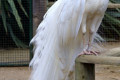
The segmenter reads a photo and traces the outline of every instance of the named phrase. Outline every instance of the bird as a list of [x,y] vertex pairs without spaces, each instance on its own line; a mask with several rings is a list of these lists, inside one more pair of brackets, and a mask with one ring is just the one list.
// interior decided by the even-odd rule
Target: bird
[[91,48],[94,43],[95,40],[100,41],[98,40],[102,39],[97,32],[98,29],[101,23],[108,5],[109,1],[110,0],[57,0],[48,10],[45,14],[43,18],[43,20],[39,25],[36,31],[36,34],[32,39],[30,43],[34,45],[33,52],[34,52],[34,56],[30,63],[30,65],[32,68],[32,72],[30,78],[30,80],[75,80],[75,70],[74,72],[75,61],[76,57],[82,54],[93,54],[97,55],[98,53],[98,51],[93,51]]

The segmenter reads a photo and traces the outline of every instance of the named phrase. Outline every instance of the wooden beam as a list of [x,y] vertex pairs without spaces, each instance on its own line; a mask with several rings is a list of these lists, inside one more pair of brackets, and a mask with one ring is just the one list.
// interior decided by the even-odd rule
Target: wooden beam
[[109,3],[108,8],[120,8],[120,4],[117,4]]
[[100,55],[103,56],[111,56],[116,57],[120,57],[120,47],[116,47],[118,48],[113,48],[106,51],[102,54]]
[[76,59],[75,64],[75,80],[95,80],[95,64],[99,64],[112,65],[119,65],[120,67],[120,57],[116,57],[106,56],[102,56],[88,55],[84,55],[80,56]]
[[115,57],[105,56],[101,56],[87,55],[81,55],[83,56],[79,56],[76,60],[76,62],[86,63],[99,64],[113,65],[120,65],[120,57]]

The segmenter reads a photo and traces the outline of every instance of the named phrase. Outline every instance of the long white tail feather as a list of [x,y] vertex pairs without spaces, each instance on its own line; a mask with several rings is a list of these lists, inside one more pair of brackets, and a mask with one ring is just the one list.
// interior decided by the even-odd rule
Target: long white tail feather
[[[70,49],[74,48],[74,44],[73,47],[69,47],[68,49],[64,49],[66,48],[62,46],[64,45],[60,45],[60,41],[64,40],[65,42],[68,37],[69,33],[75,36],[75,30],[72,30],[75,25],[71,25],[71,21],[69,23],[69,19],[72,20],[73,20],[73,17],[75,21],[73,23],[79,20],[78,19],[77,17],[81,17],[83,13],[83,11],[80,16],[75,14],[77,12],[81,13],[80,12],[82,9],[83,8],[81,4],[84,4],[83,0],[78,0],[75,2],[76,1],[70,0],[71,1],[65,0],[59,0],[50,8],[46,14],[45,13],[44,19],[41,23],[38,28],[35,36],[31,41],[30,43],[33,43],[35,47],[34,52],[35,53],[33,58],[30,64],[33,68],[33,73],[31,76],[31,80],[67,80],[67,77],[69,73],[70,69],[70,65],[74,63],[74,60],[76,55],[75,53],[74,55],[74,51],[76,50],[72,50]],[[70,12],[75,15],[71,16],[73,15],[65,15],[67,14],[66,12]],[[66,11],[63,12],[64,8],[65,9],[68,11],[64,12]],[[72,29],[69,32],[68,28],[71,27],[70,29]],[[64,21],[68,21],[66,25]],[[60,40],[59,41],[60,37],[59,39],[60,35],[62,40]],[[67,10],[68,6],[71,7]],[[77,8],[80,7],[81,5],[81,8]],[[67,36],[64,35],[68,34]],[[78,1],[79,1],[79,5],[78,2]],[[72,11],[74,10],[75,12]],[[70,55],[67,54],[69,53]],[[68,23],[69,25],[67,25]],[[62,32],[62,36],[61,34]],[[72,61],[73,63],[71,63]],[[81,10],[78,10],[79,9]],[[69,58],[66,58],[67,57]]]
[[[30,43],[33,44],[34,44],[34,56],[31,62],[30,63],[30,67],[31,65],[33,69],[30,80],[74,80],[74,77],[70,79],[68,76],[70,71],[73,69],[74,62],[79,53],[82,52],[85,46],[83,46],[83,41],[82,37],[81,24],[85,7],[86,0],[59,0],[55,2],[55,3],[47,12],[44,17],[44,19],[40,24],[33,39],[32,39]],[[88,37],[84,39],[88,41]],[[97,34],[95,35],[100,38]],[[98,39],[97,37],[96,39]]]

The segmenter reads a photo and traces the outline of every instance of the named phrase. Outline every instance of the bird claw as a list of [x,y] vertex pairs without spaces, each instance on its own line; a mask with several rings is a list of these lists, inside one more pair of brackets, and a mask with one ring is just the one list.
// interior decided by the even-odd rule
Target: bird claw
[[94,55],[99,56],[97,55],[101,53],[97,51],[88,51],[86,50],[82,52],[81,51],[80,56],[83,55]]

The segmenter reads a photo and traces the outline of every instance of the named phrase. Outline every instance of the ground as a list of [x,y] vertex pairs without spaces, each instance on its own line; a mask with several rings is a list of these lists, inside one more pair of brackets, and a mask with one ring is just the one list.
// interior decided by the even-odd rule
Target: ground
[[0,70],[0,80],[28,80],[30,75],[30,71],[31,72],[29,68],[27,67],[1,67]]
[[96,65],[96,80],[120,80],[120,66],[116,66],[106,65]]
[[[28,80],[30,75],[31,71],[29,67],[0,67],[0,80]],[[96,65],[96,80],[120,80],[120,66],[105,65]],[[107,45],[105,44],[106,49],[110,49],[116,47],[120,47],[120,42],[118,43],[107,43]]]

